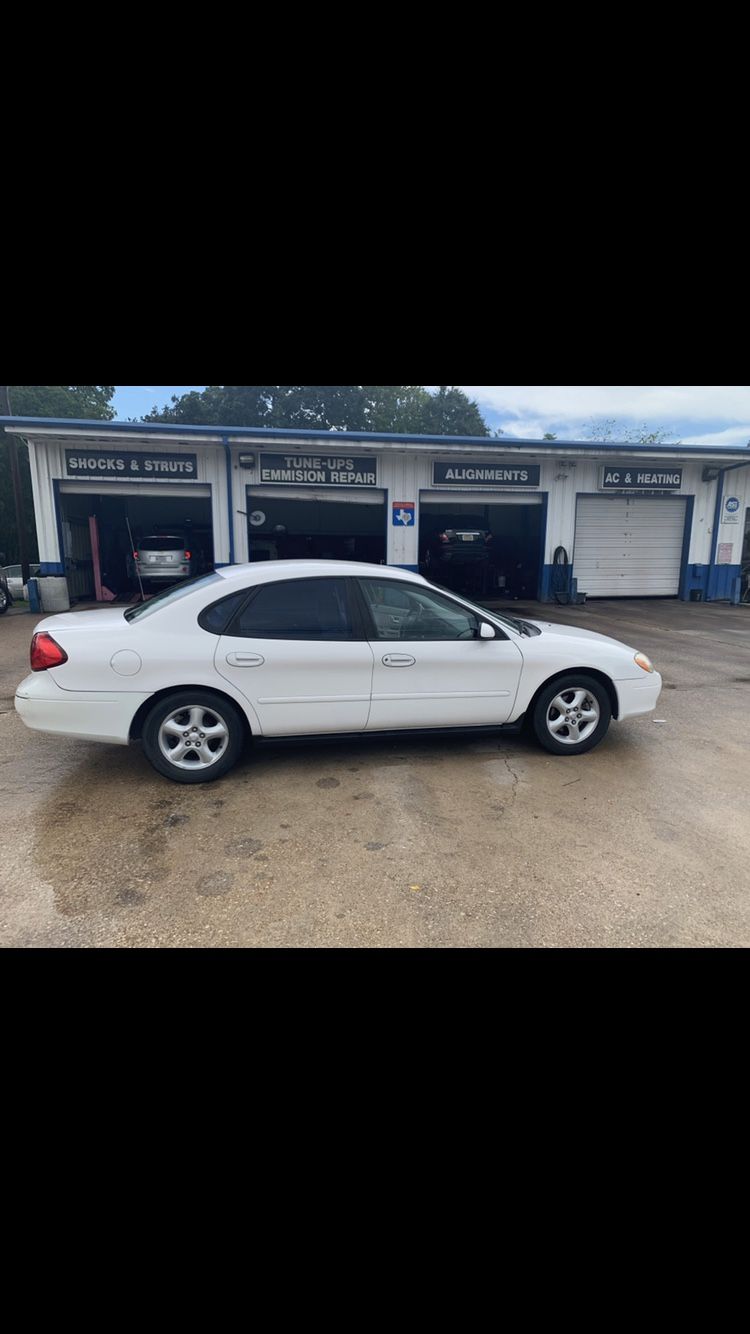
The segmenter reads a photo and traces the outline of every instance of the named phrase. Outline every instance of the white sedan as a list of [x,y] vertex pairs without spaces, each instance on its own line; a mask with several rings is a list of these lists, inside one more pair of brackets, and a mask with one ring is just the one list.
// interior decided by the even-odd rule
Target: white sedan
[[138,739],[157,771],[181,783],[219,779],[237,760],[247,739],[320,734],[357,734],[398,730],[519,726],[528,718],[541,745],[556,755],[580,755],[603,740],[612,717],[619,720],[655,709],[662,683],[647,656],[613,639],[586,630],[492,613],[432,585],[421,576],[393,567],[326,561],[272,561],[225,568],[176,586],[137,606],[57,615],[39,622],[31,647],[31,673],[18,687],[14,703],[21,718],[33,730],[125,745]]

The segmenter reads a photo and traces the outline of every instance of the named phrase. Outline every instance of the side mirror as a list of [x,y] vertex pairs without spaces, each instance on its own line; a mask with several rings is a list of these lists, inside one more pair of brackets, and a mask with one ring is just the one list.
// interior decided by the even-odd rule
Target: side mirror
[[496,633],[494,628],[487,622],[481,622],[479,630],[479,638],[483,640],[491,640],[496,638]]

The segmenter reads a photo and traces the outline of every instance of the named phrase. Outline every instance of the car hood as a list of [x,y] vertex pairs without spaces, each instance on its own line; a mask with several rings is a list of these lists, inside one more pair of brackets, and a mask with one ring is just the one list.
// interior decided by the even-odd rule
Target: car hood
[[573,626],[550,623],[525,617],[520,619],[536,627],[546,636],[569,638],[573,638],[590,642],[594,641],[621,648],[631,647],[623,642],[597,632]]

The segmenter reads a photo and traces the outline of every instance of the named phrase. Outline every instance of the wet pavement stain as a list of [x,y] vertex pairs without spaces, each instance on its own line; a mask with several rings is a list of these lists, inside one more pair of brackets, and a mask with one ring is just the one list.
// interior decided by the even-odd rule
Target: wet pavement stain
[[332,778],[326,778],[316,781],[316,787],[323,789],[328,789],[337,788],[340,784],[339,780]]
[[202,897],[217,897],[226,894],[232,889],[234,878],[230,873],[219,872],[203,877],[198,883],[196,890],[197,894]]
[[242,838],[234,840],[225,846],[225,852],[231,856],[251,857],[255,855],[265,846],[261,840],[250,838]]
[[136,906],[144,902],[147,898],[146,894],[132,887],[124,887],[115,893],[115,901],[118,903],[131,906]]

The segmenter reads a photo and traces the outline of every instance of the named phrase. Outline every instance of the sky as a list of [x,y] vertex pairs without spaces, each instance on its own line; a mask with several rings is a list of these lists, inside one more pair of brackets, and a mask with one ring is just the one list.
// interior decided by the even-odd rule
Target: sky
[[[591,420],[616,422],[610,438],[617,439],[645,424],[648,432],[667,431],[667,439],[688,445],[745,446],[750,440],[750,386],[461,386],[471,399],[476,400],[491,431],[499,428],[510,437],[538,439],[549,431],[561,440],[588,438]],[[170,398],[204,386],[117,386],[114,401],[118,421],[141,417],[146,413],[170,403]]]

